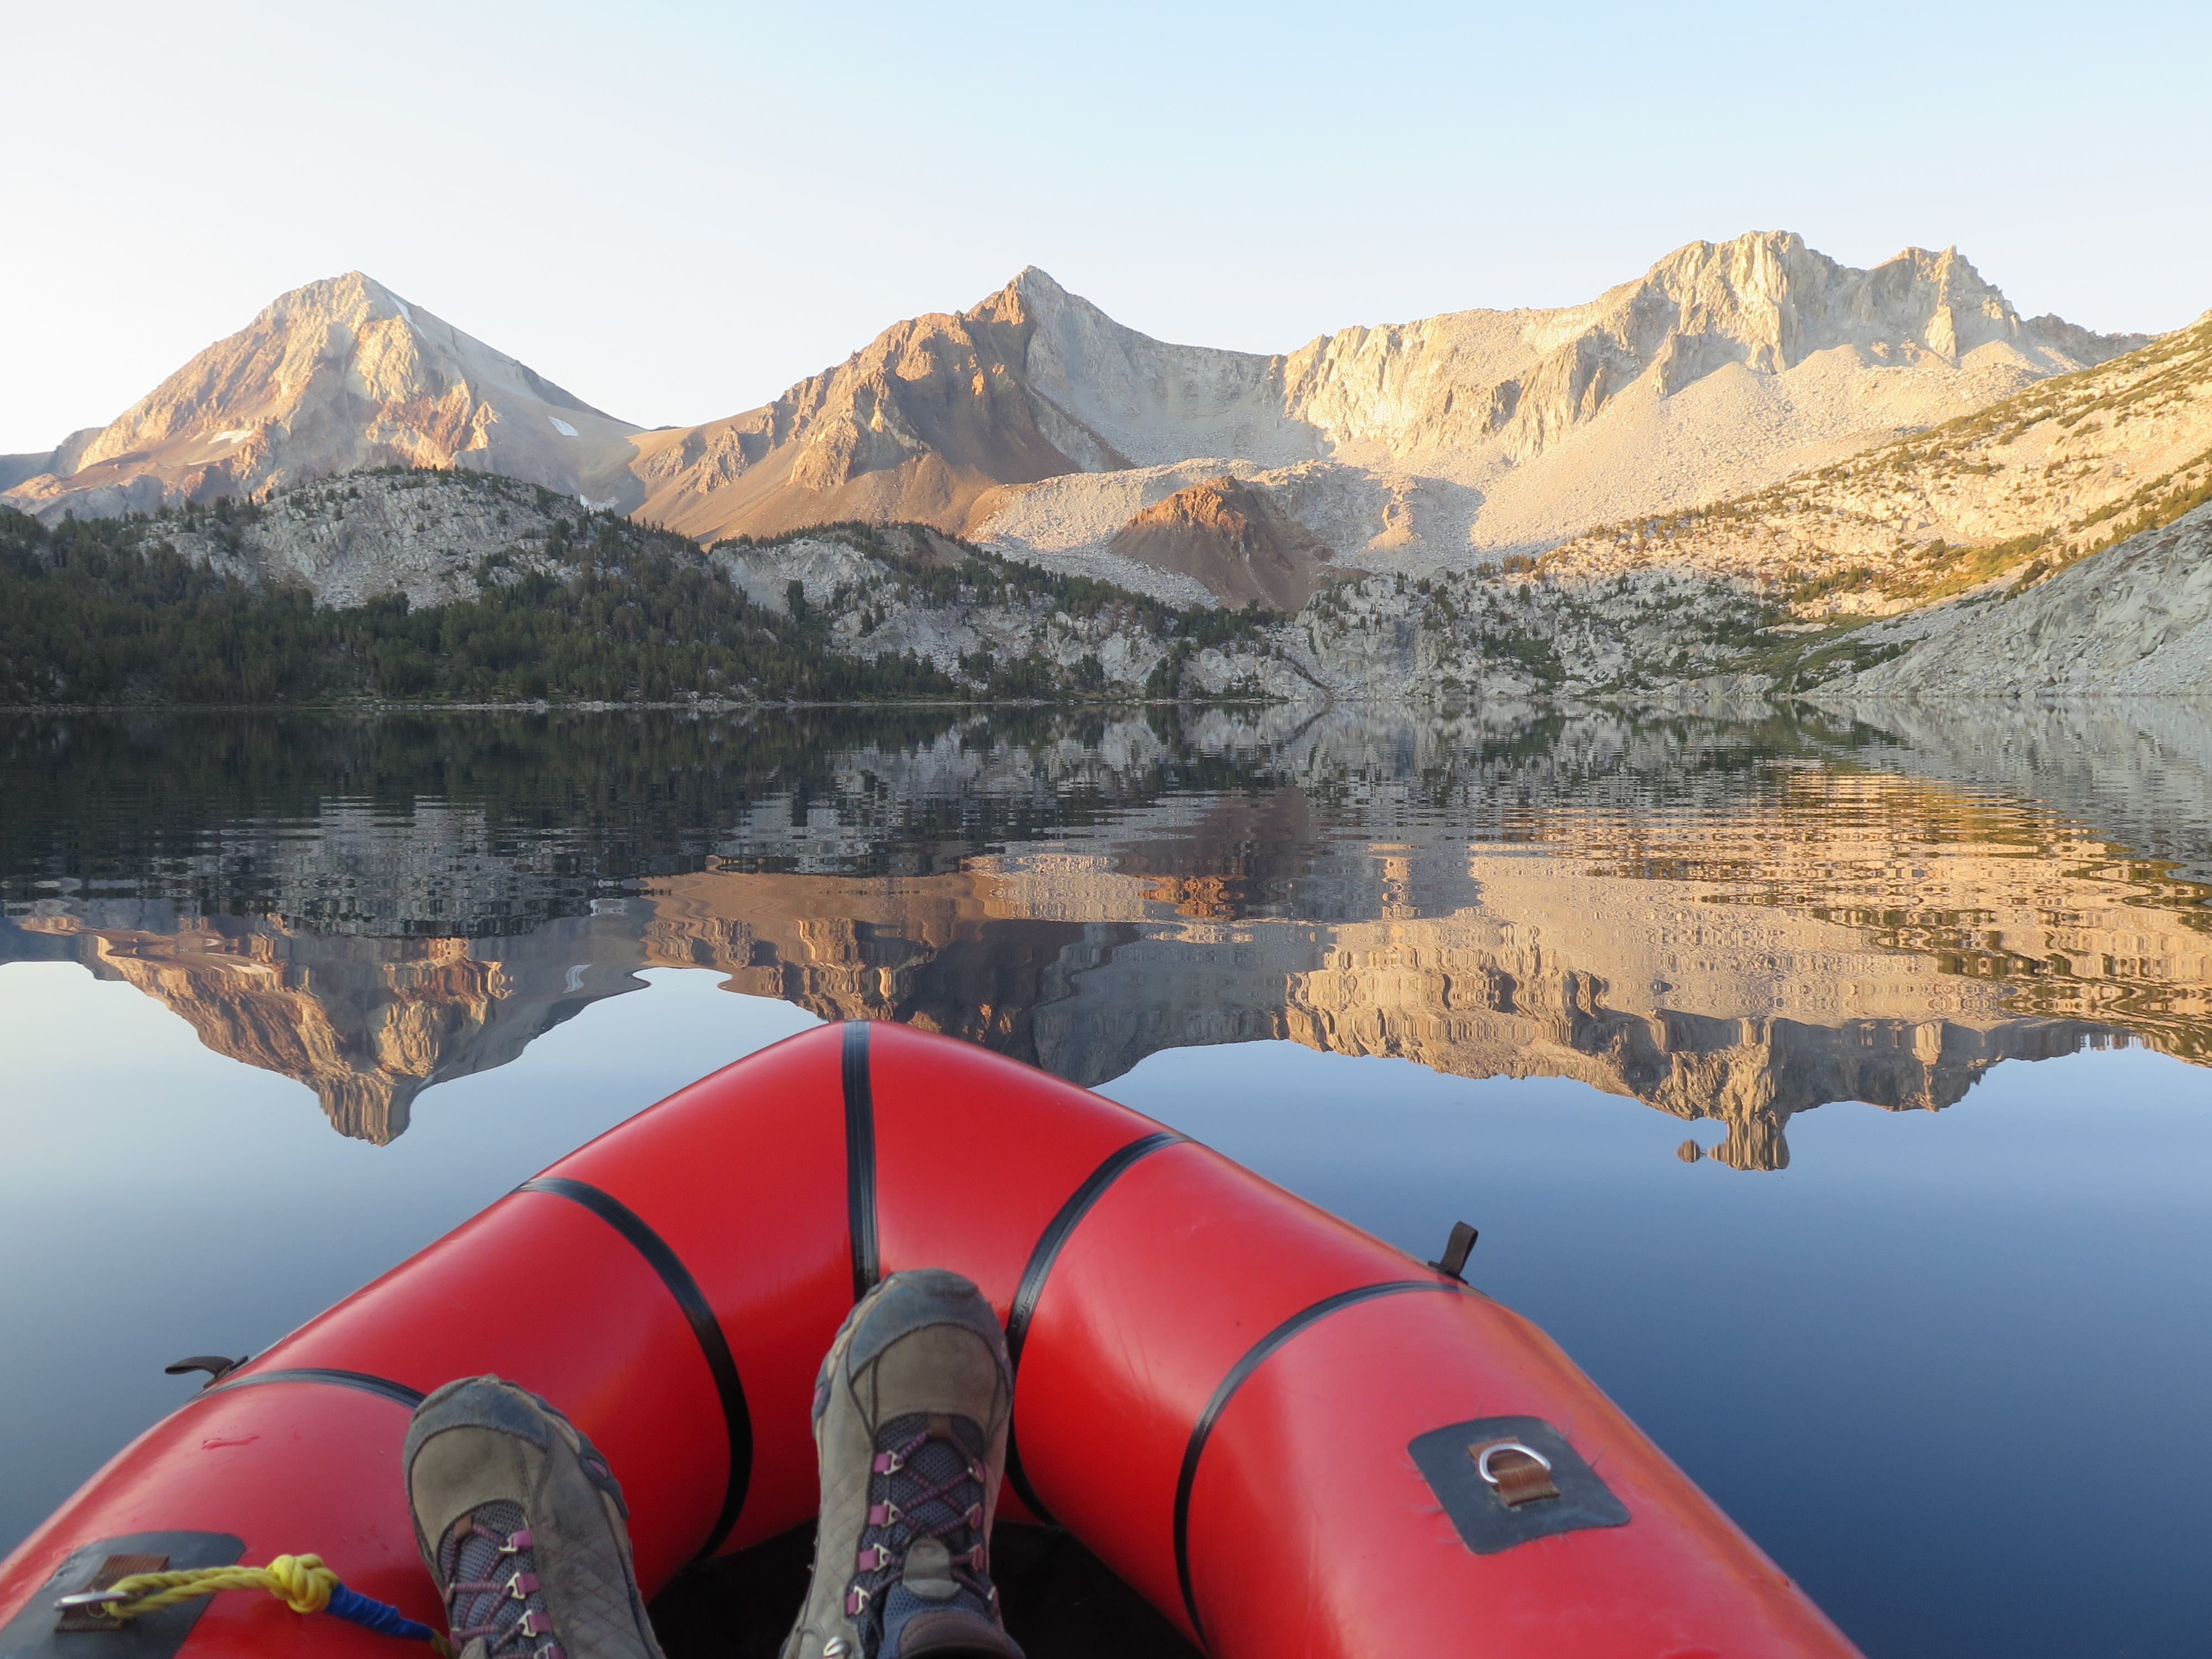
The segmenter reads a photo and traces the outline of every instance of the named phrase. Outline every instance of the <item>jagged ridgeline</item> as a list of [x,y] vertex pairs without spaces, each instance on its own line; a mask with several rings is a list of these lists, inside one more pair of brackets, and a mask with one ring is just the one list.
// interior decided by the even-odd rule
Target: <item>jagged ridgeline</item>
[[1259,698],[1443,705],[1549,698],[1705,702],[1747,696],[2206,694],[2212,687],[2202,634],[2212,623],[2212,319],[2086,370],[2047,378],[1972,414],[1734,499],[1587,532],[1553,547],[1420,575],[1330,566],[1309,533],[1257,483],[1224,473],[1146,509],[1116,540],[1174,564],[1200,531],[1235,553],[1234,607],[1052,562],[1048,555],[995,551],[919,523],[822,525],[701,544],[522,480],[470,470],[358,471],[234,501],[87,521],[0,513],[0,702],[780,702]]
[[[28,705],[120,703],[862,702],[1047,698],[1174,691],[1194,656],[1237,644],[1270,619],[1258,612],[1189,609],[1000,558],[921,526],[843,525],[702,550],[689,538],[577,503],[537,485],[478,472],[392,468],[333,477],[249,501],[185,505],[145,515],[47,524],[0,508],[0,702]],[[1218,672],[1207,690],[1235,691],[1234,676]]]

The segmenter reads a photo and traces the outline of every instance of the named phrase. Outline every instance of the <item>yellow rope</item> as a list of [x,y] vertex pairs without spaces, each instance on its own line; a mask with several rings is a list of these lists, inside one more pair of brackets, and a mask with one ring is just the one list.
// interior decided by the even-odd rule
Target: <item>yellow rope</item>
[[[98,1604],[97,1612],[122,1621],[204,1595],[230,1589],[265,1589],[301,1615],[324,1611],[342,1581],[316,1554],[278,1555],[263,1567],[230,1566],[143,1573],[128,1576],[105,1588],[106,1594],[124,1598]],[[454,1649],[447,1636],[432,1632],[428,1642],[441,1659],[453,1659]]]
[[264,1566],[228,1566],[130,1575],[107,1588],[110,1593],[122,1592],[126,1599],[105,1604],[98,1610],[110,1618],[125,1620],[221,1590],[264,1589],[303,1615],[321,1611],[341,1581],[317,1554],[276,1556]]

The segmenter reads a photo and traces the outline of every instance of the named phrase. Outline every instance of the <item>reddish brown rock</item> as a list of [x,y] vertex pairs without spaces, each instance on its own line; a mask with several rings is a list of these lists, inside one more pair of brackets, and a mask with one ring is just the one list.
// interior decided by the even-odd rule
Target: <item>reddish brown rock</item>
[[1255,603],[1269,609],[1296,611],[1320,586],[1365,572],[1331,563],[1331,550],[1280,509],[1267,495],[1233,477],[1223,475],[1183,489],[1133,516],[1109,545],[1111,554],[1195,578],[1230,605]]

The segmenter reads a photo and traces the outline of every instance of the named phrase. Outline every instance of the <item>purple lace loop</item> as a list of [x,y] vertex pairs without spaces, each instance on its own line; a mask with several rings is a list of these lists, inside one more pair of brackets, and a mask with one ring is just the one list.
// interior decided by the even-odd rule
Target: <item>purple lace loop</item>
[[534,1540],[519,1504],[503,1501],[482,1506],[449,1529],[438,1551],[439,1577],[444,1586],[449,1634],[457,1649],[482,1638],[490,1659],[565,1659],[564,1651],[555,1636],[553,1620],[544,1606],[532,1548]]

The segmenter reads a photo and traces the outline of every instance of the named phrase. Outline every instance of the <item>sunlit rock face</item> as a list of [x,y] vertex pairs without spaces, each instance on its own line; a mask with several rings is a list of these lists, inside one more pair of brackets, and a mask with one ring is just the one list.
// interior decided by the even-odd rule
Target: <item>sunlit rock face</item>
[[[1856,698],[1900,699],[2011,696],[2070,701],[2118,696],[2184,699],[2198,706],[2212,693],[2212,502],[2061,571],[2039,586],[1971,611],[1954,605],[1937,615],[1884,630],[1906,648],[1894,660],[1859,672],[1836,690]],[[2196,457],[2200,476],[2212,484],[2212,450]],[[2212,437],[2212,386],[2207,386],[2204,430],[2199,437]]]
[[1127,327],[1033,267],[964,312],[911,317],[760,407],[696,426],[644,430],[612,417],[357,271],[282,295],[243,330],[205,349],[106,428],[71,435],[46,454],[0,457],[6,501],[40,516],[121,513],[248,494],[368,465],[462,466],[538,483],[710,541],[852,520],[920,521],[1060,567],[1139,586],[1294,605],[1316,586],[1362,569],[1421,574],[1763,486],[2143,344],[2144,336],[2101,336],[2051,317],[2026,319],[1955,250],[1908,249],[1869,270],[1840,265],[1785,231],[1686,245],[1587,303],[1558,308],[1460,311],[1408,322],[1347,327],[1274,355],[1170,343]]
[[265,489],[371,466],[461,466],[495,472],[625,507],[641,493],[627,471],[635,427],[604,414],[520,363],[356,272],[307,284],[278,297],[245,328],[204,349],[103,429],[71,437],[40,471],[9,482],[5,504],[42,517],[104,515],[256,495]]
[[[1146,513],[1224,471],[1265,497],[1340,564],[1415,574],[1450,568],[1483,552],[1543,546],[1585,529],[1733,495],[1988,404],[2044,378],[2092,365],[2144,343],[2146,336],[2097,336],[2052,317],[2025,319],[1955,250],[1908,249],[1869,270],[1840,265],[1784,231],[1685,246],[1587,304],[1551,309],[1479,310],[1336,331],[1273,359],[1164,345],[1122,328],[1033,271],[1016,280],[1037,321],[1025,354],[1032,390],[1101,436],[1114,453],[981,499],[975,533],[1025,555],[1134,582],[1146,565],[1188,568],[1188,546],[1175,538],[1131,537]],[[1224,599],[1248,577],[1239,562],[1217,560],[1201,574]]]
[[[1127,328],[1034,268],[964,313],[921,316],[889,328],[850,358],[745,415],[638,437],[646,515],[703,538],[778,531],[846,518],[917,519],[1049,562],[1146,586],[1147,569],[1195,578],[1221,599],[1297,600],[1333,568],[1444,568],[1480,550],[1554,541],[1583,527],[1754,488],[2142,343],[2142,337],[2101,337],[2051,318],[2026,319],[1955,251],[1908,250],[1870,270],[1841,266],[1784,231],[1684,246],[1588,304],[1551,309],[1458,312],[1403,324],[1349,327],[1274,356],[1170,343]],[[1253,498],[1240,516],[1266,532],[1224,537],[1203,494],[1225,487]]]

